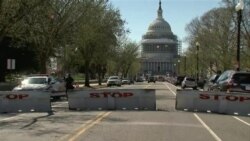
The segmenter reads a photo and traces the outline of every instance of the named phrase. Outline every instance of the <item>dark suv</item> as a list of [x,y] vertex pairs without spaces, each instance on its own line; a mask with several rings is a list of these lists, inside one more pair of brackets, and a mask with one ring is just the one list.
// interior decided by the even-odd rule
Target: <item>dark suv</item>
[[150,76],[148,79],[148,83],[153,82],[155,83],[156,80],[154,76]]
[[232,70],[228,70],[221,74],[221,75],[216,82],[211,88],[211,90],[223,91],[238,92],[245,92],[250,93],[250,72],[236,71]]
[[185,76],[177,76],[175,84],[177,87],[177,85],[181,85],[183,80],[184,80]]

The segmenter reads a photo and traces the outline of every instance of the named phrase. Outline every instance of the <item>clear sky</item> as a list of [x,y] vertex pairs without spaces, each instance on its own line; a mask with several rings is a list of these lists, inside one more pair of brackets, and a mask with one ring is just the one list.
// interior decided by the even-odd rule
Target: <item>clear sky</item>
[[[200,17],[206,12],[221,5],[221,0],[162,0],[163,17],[170,25],[173,33],[178,36],[179,39],[183,40],[187,35],[185,31],[185,27],[189,22],[196,17]],[[123,19],[125,19],[127,23],[126,26],[130,31],[129,37],[135,41],[140,42],[143,34],[145,34],[148,28],[149,24],[155,20],[157,16],[157,12],[159,5],[159,0],[109,0],[115,7],[119,9]],[[182,47],[184,48],[186,47],[185,42]]]

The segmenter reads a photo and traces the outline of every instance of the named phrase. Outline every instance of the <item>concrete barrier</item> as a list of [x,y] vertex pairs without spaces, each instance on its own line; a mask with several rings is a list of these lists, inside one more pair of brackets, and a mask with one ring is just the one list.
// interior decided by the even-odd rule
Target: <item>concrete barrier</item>
[[49,92],[35,91],[0,91],[0,113],[4,113],[29,112],[51,112],[50,94]]
[[211,112],[224,114],[239,115],[250,116],[250,94],[248,93],[231,93],[221,92],[203,91],[183,90],[177,90],[176,103],[176,109],[179,110],[197,111],[206,112]]
[[151,89],[104,89],[100,90],[84,90],[74,91],[68,92],[68,97],[69,107],[70,109],[83,110],[156,110],[156,103],[155,90]]

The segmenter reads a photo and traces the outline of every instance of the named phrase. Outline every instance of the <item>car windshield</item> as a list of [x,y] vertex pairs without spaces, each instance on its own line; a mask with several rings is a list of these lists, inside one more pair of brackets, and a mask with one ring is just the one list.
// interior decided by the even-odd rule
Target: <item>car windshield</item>
[[187,81],[195,81],[195,79],[193,78],[186,78]]
[[28,84],[46,84],[47,83],[47,79],[45,78],[28,78],[25,82]]
[[108,79],[119,79],[119,77],[111,77]]
[[216,82],[224,81],[228,79],[229,77],[230,79],[230,76],[236,71],[229,70],[227,71],[226,71],[220,75]]

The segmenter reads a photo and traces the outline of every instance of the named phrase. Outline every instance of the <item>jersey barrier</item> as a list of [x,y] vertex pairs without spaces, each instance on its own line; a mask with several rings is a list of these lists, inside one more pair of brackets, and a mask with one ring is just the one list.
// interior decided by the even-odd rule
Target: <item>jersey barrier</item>
[[49,92],[37,91],[0,91],[0,113],[4,113],[23,112],[51,112],[50,94]]
[[78,90],[68,92],[68,95],[69,109],[84,110],[156,110],[156,105],[155,90],[151,89],[103,89],[99,90]]
[[236,115],[250,116],[250,94],[248,93],[229,93],[223,92],[203,91],[183,90],[177,90],[176,101],[176,109],[179,110],[197,111],[204,112],[208,112],[225,114]]

